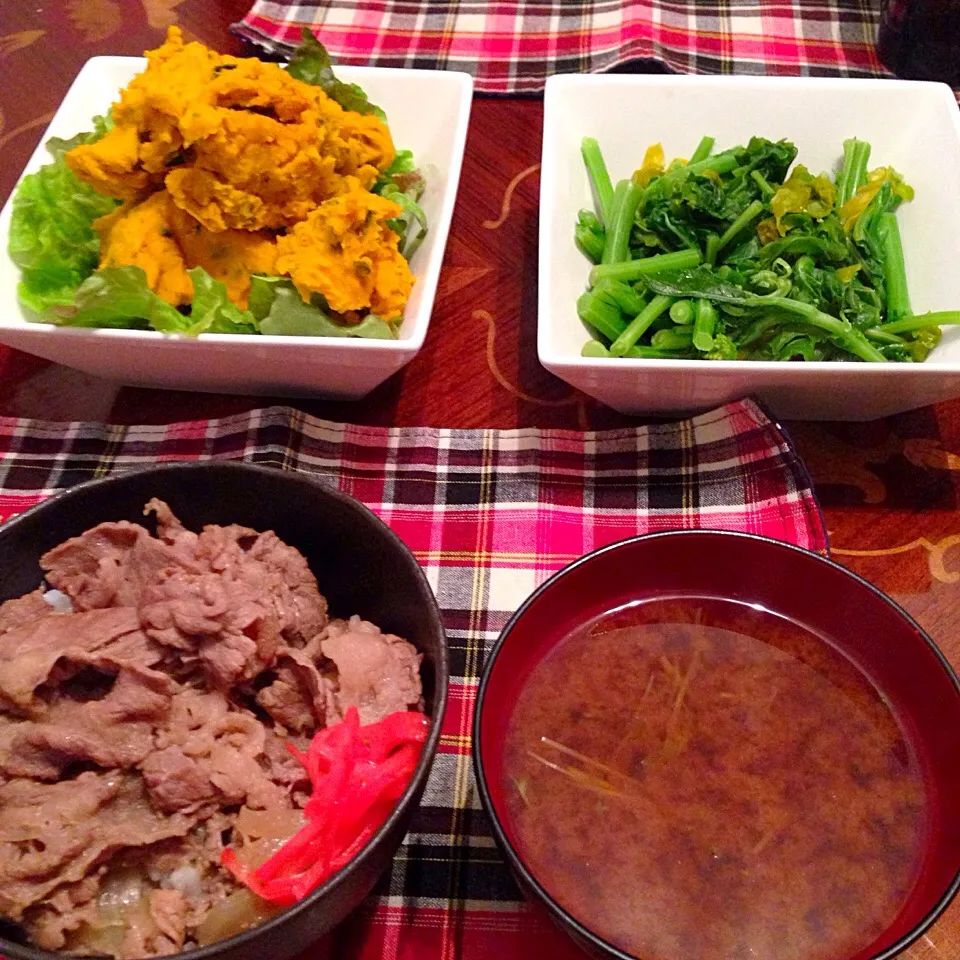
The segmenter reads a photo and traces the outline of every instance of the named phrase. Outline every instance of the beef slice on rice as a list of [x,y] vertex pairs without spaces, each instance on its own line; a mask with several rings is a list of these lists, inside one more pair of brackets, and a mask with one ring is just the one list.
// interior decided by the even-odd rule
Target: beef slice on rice
[[233,524],[188,531],[163,501],[151,500],[145,510],[156,516],[157,534],[130,522],[103,523],[51,550],[41,560],[47,583],[70,599],[67,608],[46,602],[43,588],[0,604],[0,914],[21,925],[34,943],[49,949],[132,958],[164,955],[197,945],[197,930],[213,908],[238,887],[219,862],[239,815],[299,820],[310,789],[304,770],[286,748],[291,737],[301,748],[318,729],[339,721],[352,705],[366,724],[399,710],[421,709],[420,656],[412,645],[359,618],[329,621],[326,602],[303,556],[274,535]]

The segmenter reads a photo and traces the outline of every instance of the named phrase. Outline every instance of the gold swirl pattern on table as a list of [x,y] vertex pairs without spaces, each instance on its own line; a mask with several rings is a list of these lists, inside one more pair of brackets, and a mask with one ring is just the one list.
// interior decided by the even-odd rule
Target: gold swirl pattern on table
[[185,0],[141,0],[146,17],[148,26],[153,30],[164,31],[170,26],[175,25],[178,21],[176,10]]
[[81,34],[83,42],[90,44],[98,43],[110,37],[119,30],[123,22],[123,16],[120,4],[114,0],[67,0],[66,5],[68,18],[77,32]]
[[874,549],[851,549],[831,546],[832,555],[855,557],[881,557],[907,553],[917,549],[926,549],[929,569],[932,576],[942,583],[953,583],[960,582],[960,570],[949,570],[946,564],[946,556],[955,546],[960,545],[960,534],[951,534],[935,542],[923,537],[919,537],[907,543],[891,547]]
[[559,407],[576,406],[580,429],[588,429],[589,425],[585,404],[586,396],[575,390],[570,396],[554,400],[538,398],[527,393],[518,386],[510,382],[500,369],[496,357],[496,320],[487,310],[475,310],[471,315],[473,319],[485,322],[487,327],[486,350],[487,365],[494,379],[506,390],[520,400],[542,407]]
[[930,935],[926,934],[904,953],[903,960],[945,960],[960,956],[960,943],[948,935],[942,935],[935,927],[933,934],[934,940]]
[[[52,119],[55,113],[49,112],[24,123],[0,136],[0,151],[2,151],[6,144],[21,134],[40,126],[45,127]],[[2,125],[0,125],[0,130],[2,130]]]
[[40,29],[38,30],[26,30],[4,35],[0,39],[0,60],[1,60],[14,53],[31,45],[43,36],[47,31]]
[[873,469],[899,454],[915,467],[955,472],[960,471],[960,456],[944,448],[940,440],[932,437],[904,438],[892,433],[879,443],[865,446],[852,445],[844,442],[819,425],[811,422],[790,424],[790,431],[800,454],[818,485],[852,486],[862,491],[864,504],[875,505],[883,503],[888,495],[886,485]]
[[496,220],[484,220],[481,225],[487,230],[498,230],[509,217],[513,195],[518,186],[528,177],[539,172],[541,164],[537,163],[528,167],[516,175],[509,183],[506,188],[502,199],[500,217]]

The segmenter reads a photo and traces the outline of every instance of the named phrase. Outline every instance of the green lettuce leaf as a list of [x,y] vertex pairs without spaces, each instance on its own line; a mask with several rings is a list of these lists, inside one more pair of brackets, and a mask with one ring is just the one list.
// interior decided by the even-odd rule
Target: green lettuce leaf
[[52,138],[47,145],[55,159],[21,181],[14,196],[8,247],[10,257],[23,272],[17,293],[24,306],[40,314],[72,303],[74,290],[98,266],[99,238],[92,226],[94,220],[113,211],[119,202],[101,195],[77,178],[67,166],[63,157],[66,150],[80,143],[94,142],[103,135],[110,121],[95,117],[95,131],[81,134],[68,141]]
[[225,284],[214,279],[201,267],[189,271],[194,287],[194,297],[190,310],[183,312],[162,299],[148,287],[145,273],[140,267],[128,265],[117,267],[106,267],[93,273],[80,285],[75,296],[75,312],[57,317],[58,324],[68,326],[152,329],[162,332],[195,336],[201,333],[257,333],[257,326],[252,314],[239,308],[228,299]]
[[250,308],[253,315],[258,319],[261,333],[267,335],[337,337],[356,337],[378,339],[397,339],[394,327],[375,315],[369,314],[357,325],[342,324],[329,315],[318,305],[305,303],[291,282],[282,278],[254,275],[251,282]]
[[397,151],[393,162],[381,173],[371,191],[397,203],[403,208],[399,216],[385,222],[400,238],[399,250],[408,262],[427,235],[428,226],[426,215],[419,203],[427,183],[417,169],[412,150]]
[[417,167],[412,150],[404,149],[396,152],[394,159],[388,167],[381,173],[381,178],[393,179],[399,175],[412,174],[417,174]]
[[373,114],[386,122],[386,116],[381,108],[371,103],[362,88],[355,84],[342,82],[335,77],[332,67],[332,60],[325,47],[320,43],[309,29],[303,28],[301,45],[295,50],[287,67],[288,73],[295,78],[312,85],[320,86],[325,93],[347,110],[362,114]]
[[185,332],[192,336],[201,333],[255,334],[259,332],[252,312],[242,310],[228,299],[226,285],[212,278],[203,268],[198,267],[188,271],[193,282],[194,290],[190,316],[191,325]]
[[427,235],[428,227],[426,214],[418,202],[423,193],[424,185],[422,178],[417,178],[403,191],[394,180],[387,181],[379,190],[375,189],[382,196],[399,204],[401,208],[400,215],[386,221],[387,226],[400,236],[399,248],[402,255],[409,261]]
[[56,322],[68,326],[129,328],[142,329],[150,328],[169,333],[186,333],[190,325],[190,318],[156,295],[147,285],[146,274],[140,267],[129,265],[116,267],[106,267],[91,274],[77,289],[75,299],[76,311],[70,316],[60,316]]
[[97,142],[114,127],[112,112],[108,111],[106,115],[102,116],[98,115],[92,118],[93,130],[81,132],[68,139],[52,137],[47,141],[45,145],[49,153],[58,161],[63,154],[77,146]]

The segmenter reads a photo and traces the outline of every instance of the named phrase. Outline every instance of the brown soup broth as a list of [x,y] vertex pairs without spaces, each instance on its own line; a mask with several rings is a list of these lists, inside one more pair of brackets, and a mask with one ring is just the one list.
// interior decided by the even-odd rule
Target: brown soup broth
[[903,907],[919,873],[926,828],[924,787],[914,751],[878,691],[842,654],[808,629],[752,605],[688,597],[649,601],[612,611],[567,634],[525,680],[506,731],[504,772],[508,831],[535,878],[563,908],[609,943],[645,960],[838,960],[870,945]]

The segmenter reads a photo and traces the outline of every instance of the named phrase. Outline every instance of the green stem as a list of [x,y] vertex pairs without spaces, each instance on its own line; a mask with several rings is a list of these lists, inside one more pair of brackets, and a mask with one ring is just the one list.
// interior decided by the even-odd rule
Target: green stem
[[689,163],[694,164],[707,159],[710,155],[715,143],[715,138],[710,136],[704,136],[700,141],[696,149],[690,159]]
[[710,169],[718,173],[727,173],[740,165],[735,152],[741,148],[732,148],[732,149],[706,158],[697,162],[691,162],[679,168],[675,171],[664,175],[664,179],[671,180],[682,179],[692,174],[698,174]]
[[597,139],[590,137],[584,137],[581,143],[581,151],[598,203],[600,216],[605,226],[609,226],[609,221],[614,193],[610,177],[600,148]]
[[578,225],[575,229],[575,241],[580,249],[592,263],[597,264],[601,261],[605,245],[605,237],[583,226]]
[[606,220],[606,227],[604,251],[601,260],[603,264],[615,262],[611,259],[614,253],[613,235],[614,231],[614,223],[618,220],[627,192],[630,188],[630,181],[622,180],[616,184],[611,202],[609,216]]
[[712,170],[718,174],[730,172],[736,168],[739,164],[736,154],[741,148],[737,147],[722,153],[710,156],[702,160],[681,165],[659,177],[654,178],[647,187],[642,205],[645,209],[650,202],[669,193],[676,185],[692,175],[702,173],[707,170]]
[[595,329],[609,340],[613,341],[622,333],[626,326],[620,310],[615,304],[608,302],[602,295],[596,295],[592,292],[586,292],[577,299],[577,311],[580,319]]
[[697,301],[693,335],[693,347],[702,352],[709,352],[714,346],[713,336],[718,316],[716,310],[708,300],[701,299]]
[[604,299],[616,303],[624,314],[632,317],[639,313],[647,303],[647,299],[625,283],[609,278],[602,278],[593,286],[593,293],[602,295]]
[[704,260],[711,267],[715,265],[720,241],[719,235],[715,233],[708,233],[705,245]]
[[886,323],[871,329],[891,334],[899,334],[944,325],[960,325],[960,311],[940,311],[919,315],[908,315],[894,322]]
[[907,285],[905,262],[898,222],[894,213],[888,212],[880,215],[877,222],[877,234],[881,242],[887,301],[887,320],[894,322],[912,314]]
[[669,350],[677,350],[690,349],[693,341],[693,329],[689,327],[676,327],[656,331],[651,337],[650,344],[654,349]]
[[720,238],[717,250],[717,255],[743,230],[764,211],[764,203],[759,200],[754,200],[741,213],[728,228]]
[[694,268],[700,261],[700,253],[695,250],[683,250],[615,264],[603,264],[595,266],[590,272],[590,285],[594,285],[604,278],[616,279],[628,283],[633,283],[646,276],[651,276],[659,273],[684,270]]
[[775,190],[761,173],[757,169],[750,172],[752,178],[757,184],[765,201],[769,201],[775,194]]
[[873,327],[863,331],[865,336],[869,339],[876,342],[884,344],[902,346],[905,342],[902,338],[879,327]]
[[675,324],[682,326],[693,324],[695,316],[694,305],[689,299],[683,299],[675,302],[671,307],[669,312],[670,318]]
[[670,307],[675,298],[663,295],[657,295],[650,302],[627,326],[613,342],[610,348],[611,355],[617,357],[623,357],[631,347],[635,345],[657,318]]
[[[766,297],[758,305],[766,309],[777,308],[782,312],[798,316],[811,325],[827,332],[839,346],[866,361],[875,362],[888,362],[885,356],[858,330],[848,322],[834,317],[819,310],[813,305],[782,297]],[[745,300],[744,305],[750,306],[750,302]]]
[[861,184],[865,182],[871,148],[869,143],[853,138],[844,141],[844,159],[843,166],[837,179],[835,202],[835,208],[840,209],[854,194]]
[[601,342],[590,338],[584,345],[581,350],[581,356],[587,358],[605,358],[610,356],[608,348]]
[[635,220],[637,209],[645,189],[632,180],[622,182],[627,184],[618,205],[616,198],[621,195],[621,184],[618,184],[615,196],[612,220],[606,234],[606,243],[602,260],[605,265],[624,262],[630,260],[629,241]]

